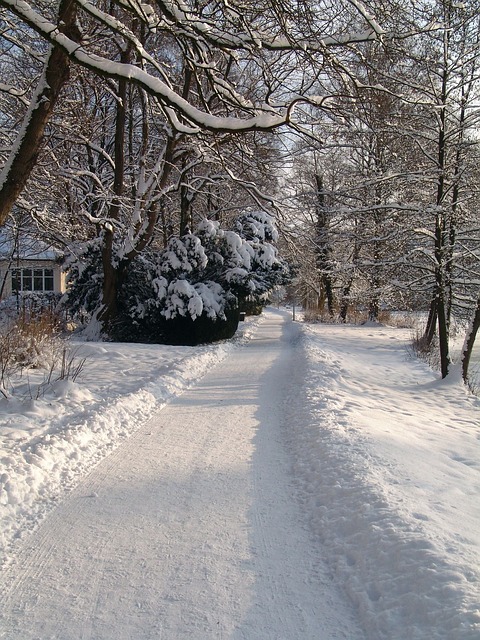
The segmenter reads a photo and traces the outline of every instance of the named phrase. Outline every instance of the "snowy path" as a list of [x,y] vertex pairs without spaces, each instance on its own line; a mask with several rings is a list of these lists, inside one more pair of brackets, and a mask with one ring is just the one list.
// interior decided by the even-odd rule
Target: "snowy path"
[[302,521],[289,479],[290,462],[283,448],[284,408],[299,329],[281,314],[270,313],[258,330],[255,339],[214,368],[199,384],[163,409],[103,461],[41,524],[28,539],[1,581],[0,638],[11,640],[187,640],[299,640],[362,639],[353,611],[336,588],[322,559],[322,549],[312,544],[307,528]]

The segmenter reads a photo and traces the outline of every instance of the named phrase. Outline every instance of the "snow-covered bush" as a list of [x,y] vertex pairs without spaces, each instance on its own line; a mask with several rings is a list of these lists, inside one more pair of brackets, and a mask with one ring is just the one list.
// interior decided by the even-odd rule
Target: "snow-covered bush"
[[278,240],[278,231],[275,225],[273,216],[263,211],[251,211],[244,214],[237,219],[234,227],[240,236],[253,243],[271,243],[276,244]]
[[50,380],[65,352],[65,342],[62,337],[62,324],[57,314],[50,308],[32,305],[32,299],[26,299],[16,313],[2,313],[0,320],[0,393],[7,398],[14,386],[12,380],[15,375],[21,376],[22,372],[29,369],[43,369],[46,373],[46,377]]
[[[117,290],[117,315],[109,330],[112,339],[198,344],[232,336],[236,329],[240,311],[246,304],[261,305],[274,287],[284,283],[288,274],[287,266],[278,256],[274,243],[278,236],[272,217],[263,212],[252,212],[241,217],[233,230],[223,230],[217,221],[202,220],[194,231],[181,236],[172,236],[166,248],[156,253],[149,249],[135,259],[124,273],[118,270],[122,277]],[[70,311],[78,317],[82,314],[92,318],[101,306],[103,282],[101,244],[97,241],[86,244],[70,264],[69,289],[65,302]]]
[[256,307],[264,302],[269,293],[275,286],[285,283],[288,277],[288,267],[278,256],[274,242],[279,238],[272,217],[264,212],[250,212],[239,218],[233,230],[223,230],[218,222],[204,219],[193,232],[181,237],[172,237],[166,249],[159,255],[154,285],[157,295],[157,307],[159,315],[165,319],[164,332],[173,328],[171,338],[176,341],[191,340],[193,331],[196,341],[206,342],[230,336],[236,331],[240,309],[250,304]]
[[146,320],[154,334],[164,342],[179,344],[197,344],[231,336],[235,332],[238,321],[237,299],[225,284],[223,274],[225,261],[223,243],[224,232],[220,229],[218,223],[204,221],[194,233],[188,233],[181,237],[174,236],[170,238],[167,248],[157,255],[155,275],[152,284],[156,295]]
[[[148,329],[143,325],[151,307],[155,307],[156,292],[153,285],[154,269],[150,254],[145,252],[130,263],[124,274],[117,293],[117,315],[110,329],[109,339],[123,341],[149,341]],[[67,270],[67,292],[60,303],[81,327],[86,327],[95,319],[102,307],[103,284],[102,251],[101,239],[97,239],[75,247],[65,266]]]
[[[218,222],[204,219],[193,232],[179,238],[172,238],[166,250],[161,254],[159,264],[160,289],[165,295],[165,307],[162,314],[169,318],[179,315],[190,315],[193,319],[205,311],[208,316],[221,318],[227,305],[221,303],[222,296],[234,296],[235,307],[245,298],[253,298],[259,301],[276,286],[283,283],[287,277],[288,271],[286,264],[280,260],[274,242],[279,238],[272,217],[264,212],[250,212],[238,219],[234,230],[222,230]],[[205,284],[209,293],[215,291],[214,297],[201,295],[197,283]],[[230,297],[228,305],[234,300]]]
[[222,238],[224,233],[220,229],[218,224],[204,221],[194,233],[189,233],[181,237],[174,236],[170,239],[167,247],[158,256],[156,277],[153,282],[157,295],[157,307],[161,315],[167,320],[172,320],[177,317],[188,317],[195,320],[203,315],[213,320],[225,320],[227,311],[237,302],[223,285],[222,271],[224,267],[224,258],[222,254]]
[[67,276],[67,292],[62,299],[61,303],[73,317],[82,323],[87,323],[101,304],[103,280],[101,251],[102,249],[101,238],[97,238],[91,241],[72,246],[64,265]]
[[272,290],[287,283],[291,277],[289,265],[282,259],[278,255],[276,244],[278,240],[278,233],[272,216],[262,211],[254,211],[246,213],[238,218],[234,227],[239,236],[248,244],[251,255],[249,278],[249,291],[241,297],[243,307],[257,308],[263,304]]

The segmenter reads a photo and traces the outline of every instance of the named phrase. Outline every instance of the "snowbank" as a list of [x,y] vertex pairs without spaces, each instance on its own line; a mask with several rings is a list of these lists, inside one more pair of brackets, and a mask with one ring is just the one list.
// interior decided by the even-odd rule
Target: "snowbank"
[[113,450],[165,403],[198,380],[204,373],[227,355],[231,349],[249,339],[261,318],[255,318],[241,324],[234,340],[198,347],[171,347],[163,345],[152,345],[84,342],[78,344],[78,357],[86,357],[86,364],[78,382],[59,381],[50,386],[35,399],[43,374],[40,370],[30,372],[28,381],[17,381],[15,398],[0,399],[0,566],[9,558],[16,540],[25,536],[54,506],[56,501],[96,464]]
[[467,393],[457,377],[443,383],[422,363],[408,358],[406,346],[410,338],[408,331],[381,327],[315,326],[306,326],[288,404],[291,417],[286,434],[288,445],[294,453],[294,471],[303,505],[314,532],[325,549],[331,569],[357,606],[367,638],[391,640],[477,640],[480,636],[480,458],[477,399]]

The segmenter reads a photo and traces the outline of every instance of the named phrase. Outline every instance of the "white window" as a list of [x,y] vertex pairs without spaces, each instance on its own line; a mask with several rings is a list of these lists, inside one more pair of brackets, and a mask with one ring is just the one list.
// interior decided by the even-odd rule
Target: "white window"
[[54,291],[54,282],[53,269],[49,268],[22,268],[12,270],[12,292],[50,292]]

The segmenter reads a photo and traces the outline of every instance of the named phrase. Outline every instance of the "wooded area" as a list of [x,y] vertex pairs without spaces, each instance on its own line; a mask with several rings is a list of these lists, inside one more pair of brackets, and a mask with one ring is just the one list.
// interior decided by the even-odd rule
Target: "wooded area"
[[[192,332],[192,322],[204,323],[197,339],[203,340],[219,322],[235,323],[243,306],[261,304],[273,288],[292,279],[303,305],[330,320],[346,321],[361,308],[375,322],[384,310],[424,310],[425,330],[419,341],[422,346],[437,345],[443,378],[449,373],[452,323],[467,326],[463,362],[464,378],[480,321],[478,155],[480,19],[479,1],[385,2],[281,0],[217,0],[60,0],[0,0],[0,225],[34,234],[66,253],[70,288],[63,305],[115,339],[165,337]],[[173,333],[166,327],[177,318]]]

